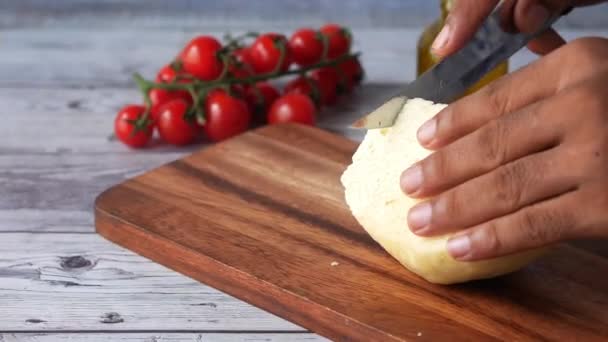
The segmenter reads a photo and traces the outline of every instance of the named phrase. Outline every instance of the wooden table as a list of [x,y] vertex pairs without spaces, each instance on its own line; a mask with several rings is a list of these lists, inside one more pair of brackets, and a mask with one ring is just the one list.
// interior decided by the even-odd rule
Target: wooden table
[[[148,76],[174,55],[178,47],[202,29],[194,25],[164,27],[144,24],[128,26],[129,18],[111,19],[112,25],[90,27],[85,20],[43,28],[30,16],[20,23],[4,12],[0,16],[2,27],[13,27],[0,32],[0,240],[0,341],[27,340],[45,341],[74,339],[88,341],[124,340],[147,341],[175,340],[228,341],[260,340],[269,341],[310,341],[323,339],[306,330],[167,269],[106,241],[94,233],[92,206],[95,196],[108,187],[127,178],[180,157],[203,146],[180,149],[162,146],[142,151],[131,151],[108,139],[116,111],[125,104],[142,101],[129,77],[132,72],[139,71]],[[415,42],[420,29],[416,27],[374,29],[362,24],[360,28],[354,27],[356,46],[364,51],[363,62],[368,73],[366,84],[354,97],[325,112],[321,126],[360,139],[344,128],[345,124],[371,107],[372,101],[395,89],[395,83],[414,78]],[[593,28],[584,30],[561,30],[569,38],[591,34],[607,36],[608,29]],[[513,68],[523,65],[534,57],[523,51],[513,59]],[[207,33],[222,34],[226,27],[205,28]],[[99,20],[93,11],[88,18]]]

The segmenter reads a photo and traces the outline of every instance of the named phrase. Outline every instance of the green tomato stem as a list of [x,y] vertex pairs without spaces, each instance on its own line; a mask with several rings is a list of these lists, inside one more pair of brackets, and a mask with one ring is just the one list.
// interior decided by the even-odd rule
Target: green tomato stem
[[212,81],[207,81],[195,80],[190,83],[180,83],[176,82],[166,83],[161,83],[145,80],[140,74],[136,73],[133,76],[136,83],[144,95],[144,101],[147,107],[151,106],[148,95],[149,89],[156,88],[172,91],[179,90],[189,90],[190,86],[200,95],[201,91],[221,87],[225,87],[236,84],[253,84],[261,81],[265,81],[291,75],[301,75],[316,69],[335,66],[352,57],[358,57],[361,53],[349,53],[332,60],[324,60],[309,66],[293,69],[283,72],[280,71],[257,75],[250,76],[245,78],[235,78],[228,75],[225,78]]

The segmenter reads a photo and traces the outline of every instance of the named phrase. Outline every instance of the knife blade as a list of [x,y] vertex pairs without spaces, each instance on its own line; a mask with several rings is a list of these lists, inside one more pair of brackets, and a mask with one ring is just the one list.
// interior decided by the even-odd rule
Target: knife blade
[[530,33],[509,32],[502,29],[501,20],[506,17],[502,8],[504,3],[502,0],[487,18],[471,40],[464,47],[454,54],[444,59],[427,71],[396,94],[392,96],[374,111],[354,122],[350,127],[370,129],[389,127],[393,125],[401,110],[409,98],[422,98],[439,103],[449,103],[461,95],[487,73],[506,60],[523,47],[532,39],[549,28],[559,18],[560,14],[550,16],[537,31]]

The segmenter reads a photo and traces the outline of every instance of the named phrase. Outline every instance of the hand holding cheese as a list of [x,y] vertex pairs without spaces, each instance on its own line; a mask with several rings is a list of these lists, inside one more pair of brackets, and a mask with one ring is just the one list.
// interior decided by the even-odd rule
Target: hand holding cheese
[[[421,145],[436,151],[408,168],[401,176],[401,186],[410,197],[424,199],[409,211],[407,220],[412,232],[421,237],[436,237],[454,234],[446,245],[451,256],[460,261],[481,260],[528,250],[570,239],[608,237],[608,39],[586,38],[571,42],[524,68],[500,79],[479,91],[444,108],[433,118],[422,125],[417,134]],[[395,161],[386,160],[385,166]]]
[[419,201],[404,195],[399,186],[399,178],[403,169],[427,156],[431,151],[425,149],[416,140],[416,129],[420,124],[434,115],[445,106],[420,99],[413,99],[407,102],[393,127],[377,130],[370,130],[354,155],[353,162],[344,173],[341,180],[345,188],[345,198],[354,216],[370,235],[394,257],[409,269],[431,282],[446,284],[491,277],[513,271],[524,265],[537,255],[535,251],[488,261],[474,262],[459,262],[449,256],[446,250],[446,242],[450,234],[431,238],[419,237],[407,229],[407,210]]

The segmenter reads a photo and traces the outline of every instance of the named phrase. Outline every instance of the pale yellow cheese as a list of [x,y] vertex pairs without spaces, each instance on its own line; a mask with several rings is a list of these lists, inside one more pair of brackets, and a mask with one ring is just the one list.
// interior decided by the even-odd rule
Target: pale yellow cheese
[[407,225],[407,212],[417,201],[405,195],[400,188],[399,179],[402,171],[431,153],[417,142],[416,131],[426,121],[446,106],[421,99],[411,99],[405,105],[394,126],[386,129],[369,130],[353,157],[353,161],[340,178],[345,189],[345,198],[354,216],[367,232],[389,253],[406,267],[432,283],[448,284],[493,277],[517,270],[536,258],[541,252],[536,250],[490,260],[473,262],[461,262],[454,259],[447,253],[446,244],[449,235],[430,238],[419,237],[411,232]]

